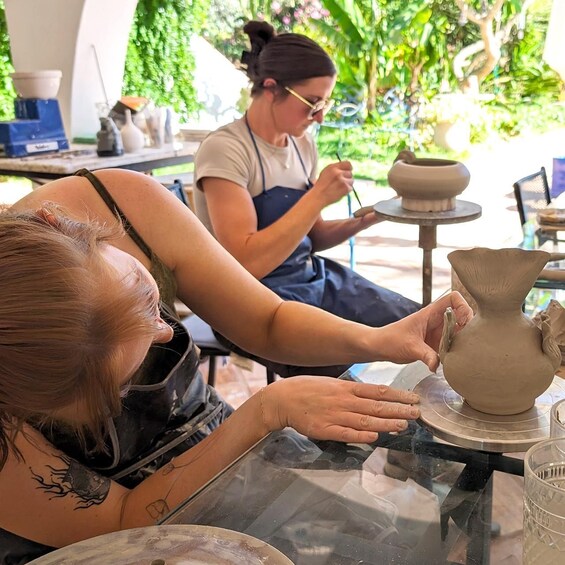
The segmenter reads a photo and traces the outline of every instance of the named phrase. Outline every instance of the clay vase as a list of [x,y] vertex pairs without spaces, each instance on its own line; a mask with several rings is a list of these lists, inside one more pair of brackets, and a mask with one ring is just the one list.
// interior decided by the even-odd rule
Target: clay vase
[[440,348],[440,356],[446,381],[472,408],[489,414],[506,415],[519,413],[531,408],[536,400],[552,383],[555,373],[561,362],[561,354],[554,338],[548,316],[542,314],[541,330],[522,311],[522,304],[541,270],[551,258],[551,254],[540,250],[474,248],[470,250],[458,250],[450,253],[447,257],[461,282],[476,302],[477,312],[473,319],[455,335],[455,316],[449,308],[446,312],[444,328]]
[[130,153],[138,151],[144,147],[145,143],[145,137],[142,131],[133,122],[130,109],[126,109],[124,113],[125,115],[125,123],[120,132],[125,153]]
[[456,196],[462,193],[469,183],[470,179],[470,173],[463,163],[451,160],[424,158],[418,158],[410,151],[404,150],[397,157],[392,167],[388,173],[388,182],[401,198],[401,205],[403,209],[420,212],[436,212],[452,210],[456,207]]

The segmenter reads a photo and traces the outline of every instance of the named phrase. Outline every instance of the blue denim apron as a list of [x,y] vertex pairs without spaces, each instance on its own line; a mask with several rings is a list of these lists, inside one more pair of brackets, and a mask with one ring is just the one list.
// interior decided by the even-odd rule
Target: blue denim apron
[[[343,318],[375,327],[383,326],[398,320],[418,310],[421,306],[395,292],[379,287],[350,269],[334,261],[314,254],[310,237],[306,234],[299,245],[283,263],[260,281],[284,299],[296,301],[316,306]],[[277,185],[267,190],[264,169],[260,153],[254,136],[245,117],[246,125],[257,155],[262,177],[262,192],[252,199],[257,214],[258,230],[264,229],[285,215],[312,186],[302,158],[293,137],[289,137],[297,153],[306,177],[305,186],[296,188]]]

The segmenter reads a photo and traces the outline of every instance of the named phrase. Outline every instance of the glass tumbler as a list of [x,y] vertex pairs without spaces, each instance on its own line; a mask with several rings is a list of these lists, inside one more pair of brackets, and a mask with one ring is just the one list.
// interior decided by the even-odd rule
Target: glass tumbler
[[550,436],[553,438],[565,438],[565,399],[562,399],[552,405],[550,416]]
[[524,463],[524,560],[523,565],[562,565],[565,561],[565,438],[552,438],[535,444],[526,453]]

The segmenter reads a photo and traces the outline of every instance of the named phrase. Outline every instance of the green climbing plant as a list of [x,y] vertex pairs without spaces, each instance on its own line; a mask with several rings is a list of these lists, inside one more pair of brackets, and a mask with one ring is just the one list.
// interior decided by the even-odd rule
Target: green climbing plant
[[10,75],[14,70],[11,58],[10,45],[5,16],[4,3],[0,0],[0,121],[14,118],[14,109],[13,102],[16,95]]
[[139,0],[137,6],[130,35],[125,67],[123,91],[125,95],[145,96],[150,99],[158,106],[172,106],[182,120],[186,120],[199,109],[196,90],[192,78],[195,67],[195,62],[189,46],[190,36],[201,31],[208,12],[210,0]]

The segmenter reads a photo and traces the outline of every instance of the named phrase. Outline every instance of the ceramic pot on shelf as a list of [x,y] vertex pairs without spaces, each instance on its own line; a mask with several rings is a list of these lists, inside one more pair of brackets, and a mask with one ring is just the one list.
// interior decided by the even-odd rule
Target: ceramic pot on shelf
[[132,119],[131,110],[127,109],[125,111],[125,123],[120,131],[125,153],[132,153],[141,150],[145,145],[145,136],[141,129],[134,124]]
[[470,173],[464,164],[457,161],[444,159],[418,158],[411,151],[403,150],[397,157],[392,167],[388,173],[388,182],[401,198],[401,204],[404,209],[420,212],[436,212],[452,210],[456,207],[456,196],[462,193],[469,183],[470,179]]
[[448,259],[461,282],[476,302],[477,314],[459,333],[454,333],[455,317],[450,308],[446,311],[444,329],[440,346],[440,356],[446,381],[473,408],[485,413],[500,415],[516,414],[531,409],[537,397],[548,389],[561,362],[561,353],[553,336],[550,318],[542,312],[540,328],[522,312],[522,304],[542,269],[551,258],[551,254],[540,250],[474,248],[469,250],[459,250],[449,253]]

